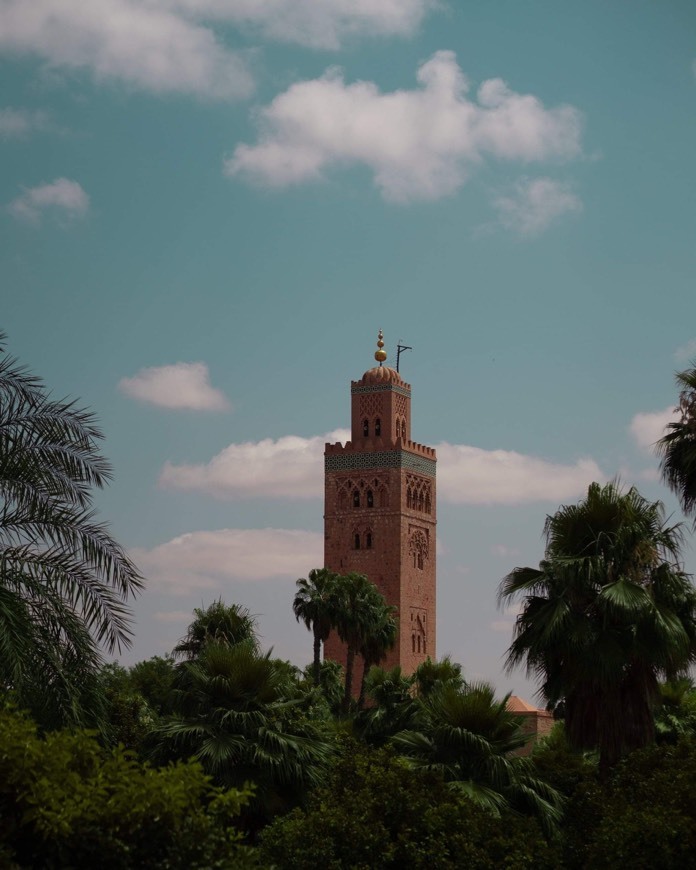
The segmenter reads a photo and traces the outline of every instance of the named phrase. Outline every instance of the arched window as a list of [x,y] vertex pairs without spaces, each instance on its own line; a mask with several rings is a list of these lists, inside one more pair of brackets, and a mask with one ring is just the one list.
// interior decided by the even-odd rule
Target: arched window
[[431,505],[430,496],[426,494],[425,505],[425,509],[426,513],[430,514],[431,512]]
[[398,440],[400,433],[400,422],[398,418],[397,417],[396,424],[396,437]]
[[415,653],[416,651],[416,638],[414,633],[412,636],[412,652]]
[[365,538],[365,545],[366,549],[371,549],[372,547],[372,536],[370,532],[367,532]]
[[419,497],[418,508],[421,511],[425,510],[424,509],[424,495],[422,491],[421,490]]
[[411,509],[412,505],[412,492],[410,488],[410,486],[407,490],[407,508]]
[[406,440],[406,424],[404,419],[401,423],[401,435],[402,439]]
[[354,549],[359,550],[360,548],[360,534],[355,532],[354,537]]
[[417,555],[417,568],[421,570],[423,569],[424,565],[423,555],[422,550],[419,549]]
[[375,423],[375,436],[380,436],[381,434],[381,422],[380,418],[376,418]]
[[368,438],[369,434],[369,422],[366,418],[363,421],[363,436]]
[[366,499],[367,507],[371,509],[374,505],[374,499],[372,490],[367,489]]
[[360,506],[360,494],[358,490],[356,489],[353,493],[353,507],[355,508],[359,508]]
[[421,653],[421,639],[420,635],[418,635],[417,640],[417,649],[418,653]]

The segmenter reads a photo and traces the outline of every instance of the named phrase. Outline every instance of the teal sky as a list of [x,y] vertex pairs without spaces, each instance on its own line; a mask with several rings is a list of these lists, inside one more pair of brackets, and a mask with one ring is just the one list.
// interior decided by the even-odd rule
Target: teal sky
[[672,374],[696,356],[696,189],[696,6],[690,1],[453,3],[426,0],[90,0],[0,0],[0,228],[1,322],[11,349],[58,394],[75,396],[96,411],[116,480],[98,499],[101,512],[149,580],[136,605],[135,643],[124,662],[166,652],[184,632],[192,609],[220,596],[258,613],[264,642],[299,665],[311,659],[311,636],[291,616],[294,580],[322,562],[322,453],[327,434],[349,426],[349,384],[372,365],[377,330],[382,327],[392,365],[398,338],[414,348],[402,357],[401,375],[413,386],[413,437],[438,449],[438,652],[460,660],[466,674],[531,697],[534,688],[521,674],[501,671],[515,615],[496,610],[496,584],[516,565],[536,564],[543,553],[542,528],[546,514],[581,497],[590,481],[618,476],[680,517],[675,501],[659,482],[651,449],[676,400]]

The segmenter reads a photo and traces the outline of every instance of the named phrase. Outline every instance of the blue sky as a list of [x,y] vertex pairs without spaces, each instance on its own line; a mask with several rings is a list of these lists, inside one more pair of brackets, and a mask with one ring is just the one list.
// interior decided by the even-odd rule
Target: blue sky
[[692,2],[460,3],[423,0],[112,0],[0,0],[0,258],[2,321],[11,349],[58,394],[75,396],[94,409],[102,424],[116,480],[99,498],[100,511],[149,580],[135,607],[135,641],[125,663],[168,651],[184,632],[192,609],[221,596],[258,614],[264,643],[299,665],[310,660],[311,638],[290,614],[295,579],[322,562],[322,450],[327,436],[349,426],[349,384],[373,364],[374,341],[382,327],[392,364],[398,338],[414,348],[402,358],[402,376],[413,385],[413,438],[438,448],[438,652],[460,660],[466,674],[530,697],[534,688],[520,672],[504,676],[502,662],[515,615],[495,609],[499,579],[517,565],[536,564],[543,553],[542,528],[546,514],[581,497],[589,481],[620,476],[679,517],[675,501],[659,482],[651,449],[676,401],[672,374],[696,355],[695,297],[696,9]]

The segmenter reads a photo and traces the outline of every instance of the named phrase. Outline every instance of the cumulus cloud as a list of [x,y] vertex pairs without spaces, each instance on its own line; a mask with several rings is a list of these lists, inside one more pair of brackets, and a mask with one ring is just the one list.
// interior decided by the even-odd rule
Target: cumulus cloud
[[33,132],[45,130],[49,127],[49,121],[47,113],[41,110],[18,109],[10,107],[0,108],[0,140],[5,140],[22,138]]
[[253,89],[253,80],[245,62],[239,55],[229,51],[210,28],[198,24],[173,10],[171,3],[141,0],[40,0],[0,0],[0,49],[21,54],[29,53],[41,57],[49,67],[87,70],[100,80],[112,79],[155,93],[185,93],[201,97],[221,99],[247,97]]
[[437,0],[326,0],[213,0],[150,0],[153,4],[167,9],[176,8],[187,16],[227,22],[259,33],[268,39],[299,44],[320,49],[338,49],[347,38],[366,36],[409,36],[415,33],[427,12],[438,5]]
[[227,409],[231,406],[224,394],[210,385],[208,366],[202,362],[187,363],[179,362],[175,364],[141,369],[134,377],[121,379],[117,388],[129,397],[161,407],[173,409],[208,410],[214,411]]
[[64,217],[75,218],[83,217],[88,211],[90,202],[89,197],[78,182],[65,178],[57,178],[53,182],[26,189],[22,194],[9,204],[9,211],[16,218],[32,223],[39,223],[45,212],[51,211]]
[[540,234],[554,221],[565,214],[582,211],[582,204],[579,198],[573,193],[568,185],[546,177],[525,178],[518,181],[511,194],[496,197],[493,203],[500,225],[522,236],[534,236]]
[[132,551],[132,555],[140,570],[152,586],[165,593],[184,594],[199,590],[218,590],[232,582],[261,581],[277,578],[295,578],[305,575],[311,566],[323,564],[323,534],[302,530],[270,529],[225,529],[210,531],[198,531],[184,534],[151,549],[139,548]]
[[259,138],[255,145],[239,144],[224,164],[224,173],[279,187],[320,179],[331,166],[365,165],[373,172],[375,182],[385,198],[399,202],[415,199],[435,199],[454,192],[464,183],[470,170],[487,157],[526,163],[550,159],[569,159],[580,155],[581,116],[575,108],[565,105],[547,109],[536,96],[515,93],[499,78],[483,82],[475,100],[468,98],[469,84],[451,51],[439,51],[418,68],[418,89],[381,93],[373,82],[346,84],[340,70],[330,69],[321,78],[296,83],[258,112]]
[[673,405],[660,411],[652,412],[642,412],[635,414],[629,425],[629,431],[639,448],[647,452],[653,452],[655,443],[666,433],[666,426],[670,423],[679,420],[679,415],[675,411]]
[[450,503],[469,504],[498,504],[513,505],[539,501],[560,501],[580,496],[592,481],[605,480],[605,475],[593,459],[580,459],[572,464],[555,463],[541,458],[504,450],[486,450],[472,446],[443,443],[437,446],[438,460],[438,497]]
[[322,436],[307,438],[292,436],[229,445],[206,464],[178,465],[168,462],[163,467],[159,480],[161,487],[201,491],[221,498],[231,498],[239,495],[302,498],[319,497],[323,492],[323,453],[325,442],[346,441],[351,436],[347,430],[337,430]]
[[[308,438],[293,436],[229,445],[206,464],[186,465],[165,464],[158,481],[164,487],[203,492],[223,499],[242,495],[286,498],[317,498],[323,495],[323,451],[325,442],[346,441],[349,431],[338,430],[327,435]],[[471,446],[442,443],[438,446],[438,496],[446,502],[468,504],[518,504],[536,501],[556,501],[580,495],[593,480],[603,480],[605,476],[593,460],[585,459],[566,465],[505,450],[485,450]]]

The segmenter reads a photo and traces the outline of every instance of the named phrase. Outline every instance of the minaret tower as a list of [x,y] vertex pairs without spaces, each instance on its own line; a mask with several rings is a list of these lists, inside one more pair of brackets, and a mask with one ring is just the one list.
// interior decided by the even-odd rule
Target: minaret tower
[[[411,388],[394,369],[384,365],[387,355],[380,329],[375,356],[376,366],[366,371],[360,380],[351,382],[351,441],[325,445],[325,567],[339,574],[353,572],[365,574],[380,590],[388,603],[396,606],[399,631],[396,646],[381,665],[387,669],[399,664],[407,675],[428,657],[436,659],[436,555],[435,548],[436,510],[436,450],[411,441]],[[325,657],[345,664],[345,648],[334,634],[325,644]],[[362,665],[356,660],[356,684],[359,685]]]

